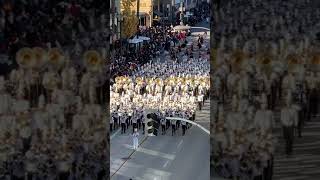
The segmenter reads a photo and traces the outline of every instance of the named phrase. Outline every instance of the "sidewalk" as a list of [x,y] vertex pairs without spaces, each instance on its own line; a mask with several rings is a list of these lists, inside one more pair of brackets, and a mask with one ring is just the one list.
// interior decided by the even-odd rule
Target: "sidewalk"
[[[127,134],[121,134],[121,129],[119,129],[114,133],[112,134],[110,140],[111,142],[110,147],[111,145],[110,152],[110,176],[111,176],[117,172],[134,152],[133,148],[132,147],[133,141],[131,135],[132,131],[132,127],[129,127],[129,128],[126,133]],[[139,146],[145,140],[147,136],[143,135],[141,130],[139,131],[140,135],[138,138],[139,140]]]

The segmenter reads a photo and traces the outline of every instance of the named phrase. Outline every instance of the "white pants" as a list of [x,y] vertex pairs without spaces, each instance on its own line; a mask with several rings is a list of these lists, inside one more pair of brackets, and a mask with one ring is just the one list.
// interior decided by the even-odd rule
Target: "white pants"
[[139,144],[138,142],[138,138],[133,138],[133,149],[137,149]]

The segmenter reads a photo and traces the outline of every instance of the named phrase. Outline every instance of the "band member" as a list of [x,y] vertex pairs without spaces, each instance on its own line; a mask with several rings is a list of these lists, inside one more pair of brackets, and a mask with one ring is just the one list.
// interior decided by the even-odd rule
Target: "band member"
[[145,118],[143,112],[141,116],[142,128],[143,134],[145,134],[145,120],[146,116]]
[[184,137],[186,130],[187,126],[187,122],[185,121],[183,121],[181,122],[182,126],[182,134]]
[[166,121],[164,117],[160,119],[162,120],[159,122],[161,122],[162,134],[163,136],[166,132]]
[[125,114],[123,116],[122,114],[120,115],[119,116],[121,123],[121,134],[127,133],[126,132],[126,120],[127,118]]
[[137,112],[137,122],[138,130],[142,129],[141,128],[142,120],[143,116],[141,111],[139,109]]
[[134,133],[134,129],[138,128],[137,127],[137,123],[138,115],[136,112],[132,118],[133,129],[133,133]]
[[111,114],[110,123],[110,132],[112,132],[114,127],[114,120],[115,118],[113,113]]
[[131,108],[130,108],[129,112],[127,113],[126,126],[127,124],[126,128],[129,129],[129,126],[132,125],[132,120],[133,112]]
[[172,136],[176,134],[176,120],[171,120]]
[[202,110],[203,102],[203,94],[199,94],[198,97],[198,98],[197,101],[198,99],[199,110]]
[[292,152],[292,148],[294,136],[294,127],[296,127],[298,122],[296,111],[296,110],[291,107],[291,102],[292,100],[291,95],[291,91],[289,91],[287,96],[286,98],[286,102],[285,107],[282,108],[281,113],[281,122],[283,129],[283,133],[286,144],[286,149],[285,151],[287,155],[290,155]]

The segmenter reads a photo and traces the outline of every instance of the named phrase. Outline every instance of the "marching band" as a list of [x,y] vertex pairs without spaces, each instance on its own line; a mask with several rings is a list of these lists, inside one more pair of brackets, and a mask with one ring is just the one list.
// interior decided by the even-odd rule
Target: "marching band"
[[[115,83],[110,86],[110,96],[111,98],[110,109],[112,116],[112,123],[113,129],[117,127],[117,124],[128,122],[127,125],[133,123],[132,132],[135,127],[140,128],[140,124],[145,121],[144,113],[146,109],[155,109],[160,119],[163,135],[171,123],[172,129],[172,135],[174,135],[176,129],[181,125],[179,121],[175,122],[164,119],[168,116],[185,118],[189,120],[194,119],[196,110],[202,106],[205,100],[209,98],[209,90],[210,86],[209,75],[210,68],[208,58],[206,54],[207,50],[205,46],[198,50],[199,58],[195,58],[190,56],[183,56],[181,61],[172,60],[168,54],[165,61],[152,61],[140,66],[133,72],[131,76],[119,76],[115,78]],[[186,124],[182,122],[183,134],[185,134]],[[187,52],[191,47],[184,48],[182,52]],[[192,36],[194,41],[191,44],[197,43]],[[124,129],[128,128],[128,126],[121,128]],[[170,47],[173,49],[176,47]]]
[[[0,178],[11,177],[18,179],[31,179],[35,178],[44,179],[56,178],[67,179],[71,176],[81,180],[85,175],[94,179],[106,172],[107,164],[106,154],[107,142],[99,136],[106,137],[106,116],[103,112],[102,105],[103,100],[99,94],[102,90],[103,82],[98,82],[101,78],[104,66],[101,56],[95,51],[89,51],[85,53],[83,63],[84,70],[76,69],[71,63],[66,54],[59,50],[54,48],[47,51],[40,48],[22,48],[17,54],[18,69],[12,71],[8,77],[0,76],[0,122],[1,126],[0,139],[1,158],[0,163]],[[101,163],[105,165],[101,167]]]

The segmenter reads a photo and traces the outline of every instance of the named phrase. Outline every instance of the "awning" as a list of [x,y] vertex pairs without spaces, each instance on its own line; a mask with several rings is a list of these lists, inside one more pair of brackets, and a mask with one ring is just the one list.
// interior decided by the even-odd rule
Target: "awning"
[[136,37],[136,35],[133,39],[129,39],[128,43],[129,42],[131,44],[135,44],[142,43],[144,41],[148,41],[151,39],[148,37],[142,36]]
[[[204,32],[192,32],[191,35],[194,36],[204,35],[206,33]],[[207,33],[207,36],[210,36],[210,31],[205,32]]]
[[188,30],[192,27],[183,25],[179,25],[177,26],[176,26],[172,29],[177,30]]
[[141,36],[140,35],[138,39],[140,39],[144,41],[149,41],[151,39],[149,37]]
[[128,43],[129,41],[129,44],[136,44],[144,42],[143,41],[143,40],[135,38],[133,39],[129,39]]

